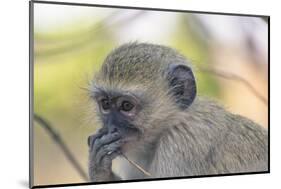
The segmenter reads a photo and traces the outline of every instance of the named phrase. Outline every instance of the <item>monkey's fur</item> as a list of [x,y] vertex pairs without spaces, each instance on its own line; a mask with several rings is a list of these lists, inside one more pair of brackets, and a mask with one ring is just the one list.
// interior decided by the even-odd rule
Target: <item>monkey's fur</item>
[[[100,72],[94,76],[91,95],[100,89],[109,93],[128,94],[134,94],[140,99],[141,109],[132,121],[134,132],[127,128],[129,139],[122,143],[114,144],[109,154],[99,152],[103,156],[99,156],[99,161],[104,163],[97,163],[98,150],[93,150],[95,143],[102,138],[112,138],[107,130],[89,137],[90,152],[89,165],[89,172],[91,180],[95,182],[122,179],[142,179],[146,177],[143,173],[134,167],[121,157],[120,153],[124,154],[131,160],[135,162],[151,174],[153,178],[221,174],[268,171],[268,140],[267,131],[249,119],[228,112],[216,103],[200,97],[196,97],[196,84],[192,74],[189,69],[181,76],[174,75],[170,76],[168,70],[174,65],[179,66],[183,65],[184,69],[175,70],[175,74],[180,74],[190,67],[189,63],[184,57],[174,50],[168,47],[144,43],[129,43],[121,46],[110,53],[105,60]],[[175,82],[179,81],[180,87],[173,85],[174,80],[170,77],[177,77]],[[108,139],[106,143],[101,149],[105,150],[111,144]],[[108,122],[101,120],[104,130]],[[115,124],[113,128],[122,128],[122,124]],[[112,159],[114,166],[117,170],[111,171]],[[127,138],[126,133],[122,132],[122,138]],[[97,116],[102,116],[97,107]],[[114,149],[118,149],[118,153],[111,153]],[[182,96],[187,97],[182,100]]]

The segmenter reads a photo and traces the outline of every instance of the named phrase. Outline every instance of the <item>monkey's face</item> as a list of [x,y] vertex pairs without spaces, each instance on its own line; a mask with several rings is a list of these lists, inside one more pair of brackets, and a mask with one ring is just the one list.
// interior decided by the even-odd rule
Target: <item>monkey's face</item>
[[140,100],[132,94],[121,93],[105,91],[99,91],[94,93],[94,98],[97,104],[99,111],[100,120],[102,121],[103,128],[107,130],[108,133],[113,133],[117,132],[121,135],[124,145],[132,141],[135,141],[139,139],[141,133],[139,129],[136,125],[136,122],[138,115],[142,109]]
[[157,134],[166,128],[161,127],[165,122],[175,118],[176,112],[184,111],[189,107],[195,98],[196,94],[196,85],[195,78],[191,69],[184,58],[171,49],[162,46],[143,44],[133,44],[122,46],[110,53],[103,64],[102,68],[95,76],[92,85],[91,95],[93,95],[98,107],[99,116],[104,128],[109,134],[113,132],[119,132],[125,143],[135,145],[134,141],[142,141],[153,140],[151,136],[157,138]]

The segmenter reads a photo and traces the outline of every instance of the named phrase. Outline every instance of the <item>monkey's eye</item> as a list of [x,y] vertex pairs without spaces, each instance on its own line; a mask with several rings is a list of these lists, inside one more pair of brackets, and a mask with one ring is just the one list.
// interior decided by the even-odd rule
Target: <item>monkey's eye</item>
[[133,119],[137,114],[140,109],[139,103],[137,98],[131,95],[123,95],[117,99],[116,104],[117,107],[120,112],[121,113],[127,117],[131,118]]
[[131,111],[134,107],[134,106],[135,105],[130,102],[125,100],[125,101],[122,102],[121,106],[121,110],[127,112]]
[[102,110],[106,111],[110,109],[111,105],[110,107],[110,103],[108,99],[102,99],[100,102]]

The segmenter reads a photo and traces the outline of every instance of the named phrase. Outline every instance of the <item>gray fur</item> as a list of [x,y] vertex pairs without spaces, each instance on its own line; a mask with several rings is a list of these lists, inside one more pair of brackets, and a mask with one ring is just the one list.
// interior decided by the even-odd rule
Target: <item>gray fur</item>
[[[100,88],[128,92],[128,91],[140,94],[146,104],[144,109],[135,122],[136,127],[140,129],[142,134],[140,140],[135,141],[127,146],[122,152],[131,160],[135,162],[151,173],[153,178],[205,175],[236,173],[268,171],[268,140],[267,131],[257,124],[250,120],[241,116],[232,114],[216,103],[200,97],[196,97],[195,101],[185,110],[179,109],[175,104],[175,100],[173,96],[169,95],[169,89],[165,79],[165,70],[172,64],[178,64],[189,65],[185,58],[174,50],[170,48],[162,46],[142,43],[132,43],[123,45],[112,52],[106,59],[101,70],[96,76],[93,82],[93,91]],[[128,180],[129,179],[140,179],[145,178],[145,175],[119,156],[114,156],[112,173],[110,169],[110,176],[103,175],[102,178],[97,179],[92,171],[93,167],[90,166],[90,176],[93,181],[104,181],[118,179]],[[95,161],[90,154],[90,165]],[[113,171],[117,176],[113,176]]]

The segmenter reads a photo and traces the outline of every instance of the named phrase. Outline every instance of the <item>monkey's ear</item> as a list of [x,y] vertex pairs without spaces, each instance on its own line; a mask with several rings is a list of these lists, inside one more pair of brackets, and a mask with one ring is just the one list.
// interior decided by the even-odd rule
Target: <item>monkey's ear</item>
[[175,97],[176,101],[176,102],[181,109],[185,109],[190,106],[190,105],[194,100],[196,96],[196,91],[197,93],[195,78],[191,68],[185,65],[183,65],[173,64],[169,66],[168,71],[168,76],[169,86],[171,91]]

